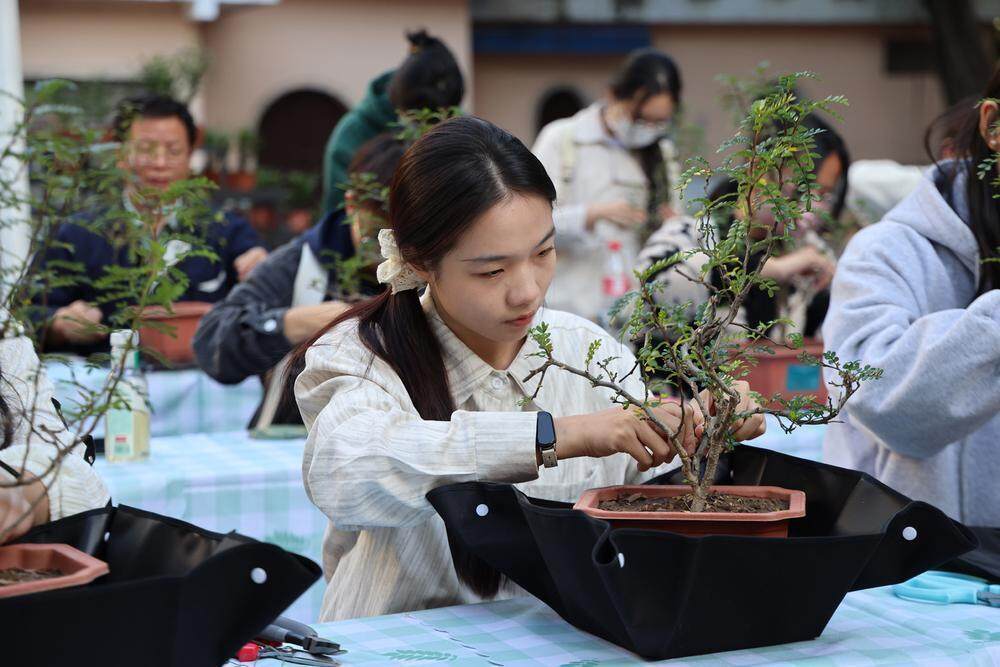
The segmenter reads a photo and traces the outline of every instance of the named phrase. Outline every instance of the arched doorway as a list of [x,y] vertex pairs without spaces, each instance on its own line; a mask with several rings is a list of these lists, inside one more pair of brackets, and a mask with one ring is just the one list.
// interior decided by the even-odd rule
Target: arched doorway
[[586,105],[583,98],[574,88],[563,86],[550,89],[544,93],[538,106],[536,132],[540,132],[543,127],[555,120],[572,116]]
[[258,133],[260,140],[259,162],[261,166],[277,169],[321,173],[324,148],[335,125],[347,110],[346,106],[333,96],[319,90],[301,89],[282,94],[266,108],[261,117]]

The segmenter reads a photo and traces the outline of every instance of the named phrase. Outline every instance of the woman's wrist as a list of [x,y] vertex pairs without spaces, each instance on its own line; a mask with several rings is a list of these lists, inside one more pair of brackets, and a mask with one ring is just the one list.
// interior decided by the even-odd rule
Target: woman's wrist
[[556,455],[559,460],[563,460],[576,457],[580,455],[579,431],[576,427],[578,422],[578,417],[572,416],[567,417],[560,417],[553,420],[555,428],[556,438]]

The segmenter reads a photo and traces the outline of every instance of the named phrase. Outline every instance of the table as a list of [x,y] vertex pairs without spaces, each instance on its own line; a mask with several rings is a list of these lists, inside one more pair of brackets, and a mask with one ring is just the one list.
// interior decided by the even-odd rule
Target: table
[[[151,442],[151,457],[148,461],[110,464],[101,456],[95,464],[108,486],[115,503],[133,506],[182,520],[213,531],[226,532],[233,530],[254,538],[277,544],[283,548],[321,562],[322,545],[327,519],[306,497],[301,475],[303,439],[277,440],[254,440],[243,430],[224,432],[190,433],[178,436],[154,437]],[[753,443],[801,456],[819,457],[823,428],[803,429],[786,436],[771,422],[766,434]],[[285,613],[294,619],[309,623],[319,618],[325,584],[321,579]]]
[[[177,370],[155,370],[146,373],[153,411],[151,417],[151,433],[154,437],[191,433],[229,431],[246,428],[264,393],[259,378],[251,377],[236,385],[222,385],[198,369]],[[100,389],[107,378],[107,369],[89,368],[82,359],[72,359],[66,363],[50,360],[45,363],[45,370],[54,385],[56,398],[64,405],[76,404],[79,393],[74,381],[93,391]],[[93,433],[96,437],[104,434],[103,419]]]
[[[271,543],[319,562],[327,519],[309,500],[305,493],[301,475],[303,439],[279,440],[254,440],[244,431],[234,431],[151,438],[151,457],[147,461],[110,464],[100,455],[94,465],[104,479],[116,504],[125,504],[182,520],[206,529],[223,533],[233,531]],[[301,622],[312,622],[319,618],[325,582],[321,579],[284,614]]]
[[[339,642],[348,652],[336,657],[345,665],[428,664],[507,666],[539,665],[588,667],[601,665],[650,664],[622,648],[572,627],[534,597],[522,597],[508,600],[336,622],[315,626],[321,636]],[[1000,609],[979,605],[929,605],[897,599],[888,587],[848,594],[819,638],[809,641],[665,661],[672,665],[808,665],[838,667],[877,665],[1000,665]],[[259,667],[281,664],[271,659],[256,662]]]

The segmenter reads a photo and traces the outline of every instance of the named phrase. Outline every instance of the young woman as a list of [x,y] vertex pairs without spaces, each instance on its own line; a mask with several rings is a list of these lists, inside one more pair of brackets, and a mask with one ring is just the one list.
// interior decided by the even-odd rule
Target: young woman
[[344,184],[347,179],[347,167],[360,146],[373,137],[392,129],[392,124],[398,122],[398,111],[427,108],[436,109],[458,106],[464,95],[464,81],[454,55],[442,41],[421,30],[406,35],[409,46],[408,55],[398,68],[384,73],[370,82],[365,96],[358,105],[344,115],[333,130],[325,148],[323,164],[322,203],[323,211],[328,214],[339,210],[344,204]]
[[[428,491],[443,484],[475,480],[516,483],[530,495],[569,502],[587,488],[648,478],[673,457],[664,438],[645,421],[611,403],[609,394],[570,374],[551,372],[535,398],[522,407],[520,400],[535,395],[538,380],[524,381],[538,361],[536,344],[525,336],[532,325],[547,322],[556,354],[569,363],[583,364],[590,341],[600,338],[602,354],[616,354],[623,377],[634,364],[631,353],[595,325],[577,316],[541,308],[556,263],[551,205],[555,191],[541,163],[513,136],[481,119],[461,118],[447,121],[418,140],[403,157],[390,189],[390,229],[380,232],[384,260],[377,275],[389,288],[336,320],[304,353],[305,369],[295,382],[295,394],[309,433],[302,467],[307,493],[331,521],[324,549],[324,566],[329,582],[322,613],[323,621],[476,601],[480,598],[460,582],[454,571],[443,524],[424,497]],[[699,417],[675,402],[658,408],[659,416],[674,430],[684,421],[687,445],[692,445]],[[554,417],[557,461],[542,462],[535,429]],[[748,439],[763,432],[763,419],[752,418],[736,428],[736,438]],[[634,374],[624,381],[630,391],[644,391]],[[752,405],[743,384],[744,408]]]
[[1000,74],[997,70],[977,105],[966,107],[964,122],[949,146],[953,159],[937,163],[913,192],[880,221],[855,235],[841,258],[833,284],[830,311],[823,329],[826,346],[844,358],[885,369],[882,380],[865,385],[848,403],[843,424],[831,424],[824,446],[824,457],[834,463],[867,471],[910,497],[932,503],[956,519],[971,525],[1000,526],[1000,302],[1000,201],[994,180],[998,175],[996,164],[988,162],[1000,151],[1000,133],[997,129]]
[[533,150],[556,185],[557,200],[555,222],[560,238],[560,268],[549,292],[548,305],[593,319],[603,314],[604,304],[601,288],[602,270],[610,241],[618,241],[625,258],[632,261],[640,250],[640,231],[648,222],[657,225],[678,209],[674,187],[680,177],[673,146],[667,137],[671,121],[680,103],[681,81],[678,69],[670,57],[651,48],[633,52],[610,83],[608,97],[567,118],[550,123],[540,133]]

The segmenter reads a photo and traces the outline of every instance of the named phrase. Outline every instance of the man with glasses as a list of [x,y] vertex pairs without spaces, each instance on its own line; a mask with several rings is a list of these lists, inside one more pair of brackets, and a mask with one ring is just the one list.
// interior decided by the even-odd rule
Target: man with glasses
[[[95,229],[94,220],[107,218],[109,225],[118,224],[115,219],[121,216],[123,225],[139,219],[154,220],[157,237],[165,230],[169,239],[178,226],[178,207],[162,199],[170,186],[190,177],[190,160],[197,137],[196,126],[186,106],[172,99],[158,96],[147,96],[128,100],[121,105],[114,121],[113,132],[122,145],[118,165],[124,176],[120,216],[103,212],[101,218],[91,218],[88,225],[83,218],[88,212],[80,212],[81,219],[62,225],[57,234],[57,243],[45,255],[43,261],[60,267],[70,262],[83,264],[83,275],[90,279],[49,290],[41,298],[48,324],[45,335],[45,346],[50,349],[106,347],[106,341],[87,324],[104,322],[120,304],[101,294],[92,282],[105,274],[105,267],[113,265],[126,266],[130,263],[128,248],[117,242],[114,228]],[[188,278],[187,290],[178,300],[212,302],[222,300],[234,285],[245,278],[267,255],[257,234],[246,220],[231,213],[213,215],[197,226],[198,235],[217,258],[183,255],[191,246],[180,240],[167,241],[167,262],[173,254],[177,266]]]

